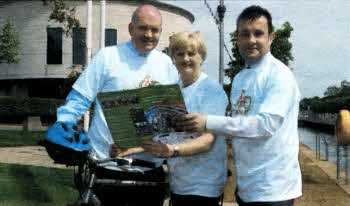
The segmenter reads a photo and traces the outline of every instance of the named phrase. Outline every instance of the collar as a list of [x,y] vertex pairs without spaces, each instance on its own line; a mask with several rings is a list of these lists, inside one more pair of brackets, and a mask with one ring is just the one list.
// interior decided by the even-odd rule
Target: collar
[[126,45],[127,45],[127,46],[132,52],[133,53],[138,56],[142,57],[146,57],[149,56],[152,51],[152,50],[148,52],[142,52],[136,49],[134,45],[131,40],[129,41],[128,41]]
[[205,73],[201,72],[199,77],[198,77],[196,81],[186,87],[183,87],[182,81],[180,77],[179,82],[179,84],[181,89],[184,90],[191,90],[191,88],[195,88],[201,81],[207,77],[207,75]]
[[250,64],[252,65],[245,64],[245,68],[247,69],[251,69],[258,68],[262,65],[264,65],[267,60],[268,62],[268,60],[272,55],[270,51],[268,52],[259,59],[255,64]]

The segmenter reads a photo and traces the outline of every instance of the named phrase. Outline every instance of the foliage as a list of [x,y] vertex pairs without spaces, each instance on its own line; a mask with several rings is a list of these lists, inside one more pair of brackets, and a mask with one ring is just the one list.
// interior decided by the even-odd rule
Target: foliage
[[323,99],[319,101],[316,101],[312,102],[311,107],[312,111],[316,112],[317,113],[337,113],[340,111],[338,110],[345,109],[350,110],[350,97],[336,97],[338,98],[327,99],[325,100]]
[[[291,52],[292,44],[289,40],[291,33],[293,29],[289,22],[285,22],[280,29],[275,30],[275,38],[271,46],[271,52],[273,56],[274,56],[288,66],[289,62],[293,60],[293,57]],[[230,81],[230,84],[224,85],[224,88],[228,95],[229,95],[232,83],[234,76],[240,72],[244,68],[245,64],[243,57],[239,54],[239,50],[237,44],[236,45],[237,39],[237,31],[233,31],[235,32],[230,33],[231,42],[233,46],[231,50],[233,55],[234,59],[228,63],[229,68],[225,70],[225,76],[229,77]]]
[[44,5],[48,5],[48,2],[53,2],[54,4],[54,8],[52,12],[49,17],[49,21],[54,21],[63,24],[63,31],[66,35],[67,36],[72,36],[72,32],[73,28],[79,28],[80,26],[80,21],[76,18],[75,17],[76,7],[72,7],[68,6],[65,2],[65,0],[42,0]]
[[19,36],[16,32],[14,26],[10,20],[6,20],[5,23],[2,28],[0,26],[0,64],[3,63],[11,64],[12,63],[17,63],[20,61],[19,54],[19,49],[20,41]]
[[306,110],[309,104],[309,106],[310,106],[314,104],[319,101],[320,101],[321,98],[317,96],[310,98],[305,98],[300,101],[300,109]]
[[340,88],[335,85],[332,85],[328,87],[324,93],[324,96],[335,96],[340,92]]
[[3,147],[8,147],[27,146],[35,146],[37,145],[39,140],[43,139],[45,131],[23,131],[21,127],[21,129],[14,130],[16,129],[0,130],[0,148]]
[[227,69],[225,69],[225,76],[227,76],[229,77],[231,82],[229,88],[230,90],[231,88],[231,86],[234,76],[240,72],[244,67],[245,66],[245,62],[242,56],[240,55],[239,50],[239,49],[236,43],[237,41],[237,31],[233,31],[235,32],[231,33],[230,32],[231,42],[233,46],[231,50],[234,58],[234,60],[229,62],[228,64],[229,68]]
[[319,97],[307,98],[302,99],[300,103],[300,109],[306,110],[308,105],[310,106],[312,111],[320,113],[337,113],[342,109],[350,109],[350,82],[346,80],[343,80],[340,84],[340,86],[332,85],[328,87],[324,93],[324,97],[322,98]]
[[272,55],[281,61],[286,65],[289,66],[289,62],[293,60],[294,59],[291,52],[292,48],[292,44],[289,40],[290,37],[293,30],[293,28],[290,24],[289,22],[285,22],[282,26],[282,28],[275,31],[275,38],[272,43],[271,47],[271,51]]
[[55,116],[57,108],[64,103],[64,100],[53,99],[37,98],[22,98],[7,96],[2,96],[4,97],[0,97],[0,116],[12,116],[10,115],[19,116]]
[[336,97],[343,97],[350,96],[350,82],[346,80],[344,80],[340,83],[340,87],[336,86],[337,85],[332,85],[328,87],[324,93],[324,96],[329,98]]

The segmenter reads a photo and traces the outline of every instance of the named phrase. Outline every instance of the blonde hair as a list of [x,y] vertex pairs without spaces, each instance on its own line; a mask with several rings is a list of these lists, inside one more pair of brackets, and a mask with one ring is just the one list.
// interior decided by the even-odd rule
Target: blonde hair
[[188,46],[194,46],[197,50],[202,59],[202,62],[206,59],[207,51],[205,43],[205,40],[202,34],[198,31],[192,31],[194,32],[186,31],[182,31],[184,32],[179,32],[169,37],[169,50],[171,58],[179,49],[182,49]]

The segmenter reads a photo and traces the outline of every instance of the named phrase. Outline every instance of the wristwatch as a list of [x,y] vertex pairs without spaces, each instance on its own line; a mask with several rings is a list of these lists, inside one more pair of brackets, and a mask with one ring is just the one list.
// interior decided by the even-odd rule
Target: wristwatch
[[172,156],[172,157],[176,157],[179,156],[179,148],[177,144],[175,144],[174,147],[174,152]]

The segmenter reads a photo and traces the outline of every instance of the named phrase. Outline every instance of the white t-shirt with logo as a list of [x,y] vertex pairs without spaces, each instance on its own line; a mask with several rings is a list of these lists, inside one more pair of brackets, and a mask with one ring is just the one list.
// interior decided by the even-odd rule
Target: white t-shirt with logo
[[[92,102],[96,100],[96,104],[92,121],[88,132],[88,136],[91,142],[92,148],[92,152],[96,158],[100,159],[109,157],[109,148],[113,141],[100,105],[96,99],[97,92],[104,92],[139,88],[149,81],[156,81],[160,84],[174,84],[178,82],[178,73],[171,60],[167,55],[154,49],[150,52],[146,54],[142,54],[136,50],[130,41],[117,46],[107,47],[100,50],[94,57],[91,62],[78,79],[73,86],[74,89]],[[161,166],[162,160],[154,157],[148,153],[143,153],[132,156],[141,159],[156,162],[157,166]]]
[[299,109],[300,93],[294,76],[290,69],[274,57],[268,52],[260,61],[259,63],[243,70],[234,77],[231,93],[232,117],[216,116],[208,115],[206,126],[209,132],[227,135],[232,137],[232,143],[235,154],[235,167],[238,190],[238,195],[244,202],[279,201],[294,199],[302,194],[302,187],[300,167],[298,161],[299,143],[297,126]]
[[[204,152],[189,156],[170,157],[166,159],[169,171],[169,178],[170,188],[173,193],[181,195],[196,195],[208,197],[219,197],[223,192],[227,174],[226,158],[227,159],[225,138],[217,136],[215,142],[209,150]],[[181,88],[188,113],[196,113],[218,115],[225,115],[225,111],[228,101],[226,94],[221,86],[217,81],[210,78],[205,74],[201,73],[199,78],[192,84],[184,88],[182,86]],[[183,138],[182,136],[193,136],[194,139],[197,134],[181,133],[175,132],[170,135],[166,142],[173,144],[187,141],[188,139]]]

